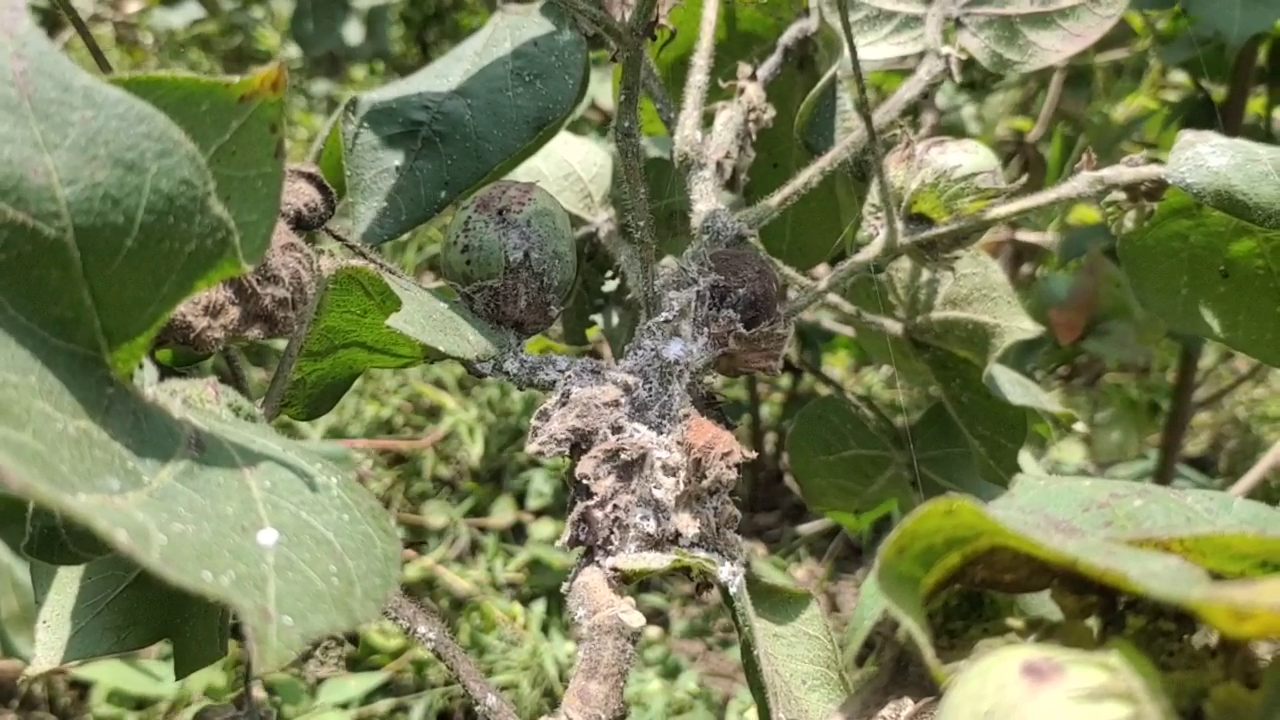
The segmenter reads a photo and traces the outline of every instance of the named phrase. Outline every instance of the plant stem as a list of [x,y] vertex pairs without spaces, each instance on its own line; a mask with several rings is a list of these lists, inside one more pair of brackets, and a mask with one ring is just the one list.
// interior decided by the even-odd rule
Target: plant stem
[[1165,167],[1157,163],[1138,166],[1117,165],[1092,171],[1081,172],[1059,185],[994,206],[977,215],[906,237],[896,246],[875,254],[860,253],[840,263],[822,280],[809,286],[788,307],[788,316],[793,317],[821,299],[829,292],[841,288],[875,262],[883,263],[901,255],[913,247],[947,243],[959,238],[976,234],[981,230],[1051,206],[1103,194],[1114,188],[1164,180]]
[[696,44],[691,58],[681,106],[674,137],[673,158],[678,168],[686,170],[698,159],[702,133],[702,123],[714,64],[716,32],[720,8],[720,0],[703,0],[702,11]]
[[71,0],[54,0],[55,5],[66,17],[79,37],[83,41],[96,65],[103,74],[108,75],[113,74],[113,68],[102,49],[93,36],[85,21],[71,3]]
[[644,616],[620,592],[605,570],[594,563],[579,568],[570,583],[567,595],[569,614],[573,619],[579,644],[578,658],[560,708],[551,718],[607,720],[622,719],[628,714],[624,694],[628,677],[635,659],[635,647],[645,622]]
[[266,422],[270,423],[278,417],[283,396],[300,354],[304,343],[327,288],[328,278],[321,273],[318,278],[311,299],[298,317],[296,326],[288,341],[274,372],[270,383],[262,401],[261,412]]
[[626,42],[619,50],[622,68],[617,112],[613,124],[614,137],[618,152],[622,184],[622,224],[628,239],[639,254],[639,287],[634,289],[639,296],[644,318],[657,314],[659,302],[656,289],[656,245],[644,171],[644,160],[639,115],[639,107],[648,23],[655,9],[656,0],[639,0],[632,10]]
[[[1169,485],[1173,479],[1187,430],[1195,411],[1194,394],[1196,390],[1198,367],[1204,347],[1204,340],[1182,340],[1171,404],[1161,436],[1157,466],[1151,482],[1158,485]],[[1260,37],[1254,37],[1244,43],[1235,56],[1227,96],[1218,110],[1223,134],[1230,137],[1238,136],[1242,130],[1249,96],[1253,87]]]
[[816,9],[811,7],[806,16],[795,21],[785,30],[779,38],[772,53],[756,69],[755,78],[762,86],[766,86],[780,74],[789,55],[802,41],[815,35],[821,27],[821,15]]
[[[827,152],[809,164],[787,183],[761,202],[740,212],[739,217],[749,228],[758,229],[775,219],[781,212],[818,186],[825,177],[864,148],[869,140],[865,126],[854,129]],[[925,94],[934,84],[945,76],[948,69],[945,60],[935,54],[926,54],[911,76],[907,78],[897,91],[878,107],[873,115],[873,128],[882,130],[898,119],[907,108]]]
[[231,386],[248,400],[253,401],[252,390],[243,355],[237,347],[226,347],[220,354],[226,366]]
[[1228,494],[1238,497],[1245,497],[1263,482],[1280,464],[1280,440],[1272,445],[1268,451],[1236,482],[1227,490]]
[[1184,438],[1194,411],[1193,395],[1195,390],[1198,367],[1204,344],[1200,339],[1183,341],[1180,349],[1171,405],[1161,435],[1158,462],[1152,478],[1153,484],[1168,486],[1174,478]]
[[884,215],[880,219],[883,224],[882,233],[885,246],[891,248],[897,245],[899,231],[894,196],[885,172],[883,151],[880,145],[876,130],[865,80],[861,67],[854,36],[848,16],[848,0],[837,0],[840,25],[846,42],[856,93],[855,107],[867,138],[867,143],[870,148],[873,170],[881,198],[881,209]]
[[444,621],[418,601],[410,597],[401,589],[397,589],[383,611],[383,615],[415,642],[438,659],[457,679],[473,702],[478,716],[492,720],[519,720],[519,716],[511,702],[492,686],[453,637]]

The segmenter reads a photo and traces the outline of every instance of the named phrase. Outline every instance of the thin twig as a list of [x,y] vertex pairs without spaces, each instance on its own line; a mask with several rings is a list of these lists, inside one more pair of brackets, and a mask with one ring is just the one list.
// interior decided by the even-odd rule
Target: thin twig
[[884,216],[880,219],[883,224],[882,230],[884,246],[890,248],[897,246],[899,231],[894,196],[885,171],[883,150],[880,145],[872,113],[869,95],[859,58],[851,24],[848,18],[848,0],[838,0],[837,5],[840,24],[844,36],[851,65],[851,74],[854,80],[856,95],[855,107],[867,137],[867,143],[870,149],[873,170],[881,198],[880,209]]
[[762,86],[766,86],[780,75],[790,54],[805,40],[815,35],[821,27],[821,17],[816,8],[811,7],[805,16],[793,22],[779,37],[772,52],[756,69],[755,78]]
[[481,717],[493,720],[519,720],[519,716],[511,702],[492,686],[466,653],[455,641],[444,621],[433,612],[398,588],[383,610],[383,615],[414,641],[438,659],[455,676],[475,705],[475,710]]
[[349,449],[358,449],[397,452],[406,452],[427,450],[449,435],[448,428],[439,428],[420,438],[355,438],[339,439],[334,441]]
[[371,264],[390,275],[413,285],[418,285],[417,281],[401,270],[392,265],[384,258],[361,243],[354,241],[327,225],[320,229],[326,235],[360,258]]
[[77,34],[85,44],[92,58],[102,74],[109,75],[113,73],[113,68],[102,49],[93,36],[85,21],[69,0],[54,0],[55,4],[68,20]]
[[1216,404],[1233,392],[1247,384],[1261,375],[1268,369],[1264,363],[1254,361],[1248,369],[1220,388],[1203,396],[1195,401],[1195,411],[1199,411]]
[[231,386],[249,401],[253,401],[252,389],[243,354],[237,347],[227,347],[219,353],[226,366]]
[[288,341],[274,372],[270,383],[262,401],[261,412],[267,423],[271,422],[279,415],[285,391],[328,285],[328,278],[320,274],[308,304],[299,315],[293,332]]
[[1056,67],[1050,78],[1045,97],[1035,124],[1031,131],[1024,137],[1024,142],[1028,144],[1034,144],[1040,141],[1052,127],[1052,122],[1059,106],[1068,73],[1068,66],[1064,64]]
[[1059,185],[994,206],[977,215],[906,237],[896,246],[874,256],[861,253],[840,263],[822,280],[807,287],[789,306],[788,315],[794,317],[832,291],[838,290],[874,263],[884,263],[903,254],[913,247],[947,243],[962,237],[974,235],[987,228],[1048,207],[1102,194],[1116,188],[1164,180],[1165,168],[1159,163],[1137,166],[1117,165],[1092,171],[1081,172]]
[[656,65],[648,53],[643,53],[644,58],[642,84],[646,95],[651,99],[659,119],[669,133],[675,133],[677,112],[657,69]]
[[698,149],[701,143],[702,123],[714,64],[716,32],[720,8],[720,0],[704,0],[696,44],[691,59],[674,137],[673,158],[677,166],[682,169],[688,169],[699,157]]
[[[769,223],[788,207],[818,186],[826,176],[865,148],[868,138],[865,127],[856,127],[833,147],[808,165],[783,186],[757,204],[739,212],[739,218],[750,228],[757,229]],[[948,69],[946,61],[934,54],[926,54],[911,76],[907,78],[894,94],[878,107],[873,115],[873,127],[882,131],[894,122],[915,102],[947,74]]]
[[655,281],[657,249],[644,171],[644,158],[639,113],[639,104],[649,22],[656,5],[656,0],[639,0],[632,11],[625,44],[618,50],[621,55],[621,78],[617,112],[613,123],[614,139],[618,152],[622,184],[622,222],[627,238],[639,254],[640,285],[632,290],[638,294],[645,319],[657,314],[659,302]]
[[1170,485],[1174,479],[1184,440],[1194,409],[1192,399],[1195,389],[1197,372],[1204,344],[1200,339],[1183,340],[1180,350],[1171,403],[1161,435],[1158,461],[1151,482],[1156,485]]
[[1265,481],[1270,474],[1280,465],[1280,441],[1277,441],[1248,471],[1227,490],[1228,494],[1238,497],[1245,497]]

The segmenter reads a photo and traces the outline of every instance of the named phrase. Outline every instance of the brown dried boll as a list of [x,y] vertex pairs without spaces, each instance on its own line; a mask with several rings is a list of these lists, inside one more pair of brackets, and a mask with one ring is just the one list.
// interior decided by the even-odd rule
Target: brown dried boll
[[300,315],[307,306],[316,290],[317,264],[311,248],[282,220],[275,227],[270,248],[261,261],[250,273],[227,280],[190,298],[179,307],[159,333],[156,342],[157,347],[176,345],[188,347],[200,353],[215,353],[234,343],[288,337],[293,333]]
[[723,349],[715,362],[716,371],[731,378],[755,373],[776,374],[780,369],[781,359],[791,335],[791,322],[780,322],[785,298],[785,286],[770,261],[751,248],[735,248],[715,251],[709,255],[712,274],[708,287],[710,298],[711,339],[715,346]]
[[332,218],[336,210],[337,201],[336,194],[316,166],[309,164],[297,164],[287,166],[281,200],[280,216],[295,232],[304,233],[319,230]]
[[444,278],[457,288],[465,306],[481,318],[526,338],[545,331],[559,316],[572,289],[577,274],[577,248],[568,213],[550,193],[533,183],[501,180],[484,187],[458,206],[441,249],[441,268]]

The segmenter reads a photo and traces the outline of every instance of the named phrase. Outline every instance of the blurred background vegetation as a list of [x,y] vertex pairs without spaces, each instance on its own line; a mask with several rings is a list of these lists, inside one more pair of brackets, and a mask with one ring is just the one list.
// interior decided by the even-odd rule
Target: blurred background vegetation
[[[540,397],[493,381],[476,381],[451,362],[404,371],[369,372],[328,417],[290,431],[327,439],[399,439],[383,448],[357,448],[362,479],[395,513],[403,533],[406,582],[439,605],[463,646],[526,718],[551,710],[564,689],[575,653],[558,590],[573,562],[554,545],[563,528],[566,494],[562,465],[537,462],[523,453],[524,434]],[[412,72],[445,52],[485,22],[495,0],[112,0],[74,0],[118,72],[161,69],[235,75],[280,58],[291,72],[289,155],[302,160],[332,114],[351,93]],[[759,561],[819,591],[837,626],[854,606],[862,542],[807,512],[787,477],[782,438],[792,415],[813,397],[834,392],[869,397],[894,414],[918,409],[913,392],[899,394],[895,369],[879,364],[847,328],[827,321],[802,324],[785,372],[777,378],[718,379],[713,390],[743,443],[759,452],[742,479],[743,532]],[[1034,142],[1051,182],[1090,148],[1104,165],[1134,150],[1166,148],[1178,127],[1212,127],[1232,57],[1222,43],[1193,33],[1176,17],[1160,24],[1122,23],[1113,36],[1069,69],[1053,130]],[[1026,463],[1056,472],[1139,478],[1149,474],[1170,394],[1177,344],[1143,337],[1139,321],[1128,315],[1086,343],[1035,353],[1035,375],[1082,419],[1070,432],[1044,427],[1028,446]],[[744,717],[752,705],[739,665],[733,625],[715,593],[679,580],[659,579],[642,586],[636,600],[650,622],[628,693],[638,719]],[[471,717],[462,694],[438,663],[380,625],[349,636],[326,670],[271,674],[264,681],[284,717]],[[0,658],[0,717],[6,707],[26,717],[194,717],[200,699],[223,700],[238,691],[235,657],[174,686],[154,654],[93,662],[20,691],[15,683],[18,664]],[[1222,488],[1280,436],[1280,376],[1211,343],[1201,367],[1197,407],[1177,484]],[[984,139],[1013,157],[1034,125],[1044,96],[1045,77],[995,78],[976,68],[960,84],[948,83],[933,108],[946,132]],[[1067,293],[1091,244],[1106,243],[1087,221],[1066,229],[1060,248],[1020,288],[1032,305]],[[33,616],[23,564],[0,547],[0,620],[8,629],[2,656],[20,657]],[[385,248],[389,260],[430,282],[442,219]],[[600,52],[597,77],[576,130],[602,134],[612,113],[607,53]],[[36,0],[35,12],[49,35],[87,70],[95,66],[69,25],[49,0]],[[1250,98],[1251,134],[1270,139],[1276,94]],[[875,75],[877,88],[891,88],[901,75],[890,71]],[[1274,486],[1258,498],[1276,502]]]

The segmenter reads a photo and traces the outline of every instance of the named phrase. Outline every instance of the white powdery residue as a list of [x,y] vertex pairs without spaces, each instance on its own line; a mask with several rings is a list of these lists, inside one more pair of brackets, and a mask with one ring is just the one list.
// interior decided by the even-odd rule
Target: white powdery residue
[[740,592],[745,581],[745,575],[742,568],[734,563],[726,562],[721,562],[717,569],[717,577],[721,585],[732,593]]
[[663,345],[660,351],[660,356],[665,360],[673,362],[684,362],[688,360],[691,355],[691,349],[685,340],[677,337],[671,339]]
[[279,531],[273,527],[268,526],[259,530],[256,534],[255,539],[258,544],[263,547],[268,548],[275,546],[280,537]]

